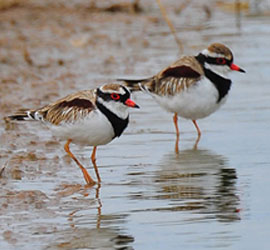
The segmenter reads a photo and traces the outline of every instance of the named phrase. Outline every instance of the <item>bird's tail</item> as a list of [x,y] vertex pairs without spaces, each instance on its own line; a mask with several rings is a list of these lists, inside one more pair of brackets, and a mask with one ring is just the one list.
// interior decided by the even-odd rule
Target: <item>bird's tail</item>
[[146,89],[145,90],[146,85],[149,81],[151,79],[147,78],[145,79],[117,79],[117,81],[121,81],[124,83],[121,83],[129,89],[129,90],[133,92],[134,91],[145,91]]
[[4,118],[6,122],[7,121],[14,121],[12,120],[21,121],[41,120],[37,111],[35,110],[24,109],[20,109],[13,115],[8,116]]

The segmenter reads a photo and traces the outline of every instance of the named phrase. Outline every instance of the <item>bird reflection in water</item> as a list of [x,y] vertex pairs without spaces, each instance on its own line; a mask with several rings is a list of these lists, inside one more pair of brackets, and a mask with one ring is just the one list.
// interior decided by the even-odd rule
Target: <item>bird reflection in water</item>
[[161,208],[150,208],[151,211],[191,211],[195,213],[203,215],[203,219],[216,219],[220,221],[235,221],[240,219],[239,210],[239,199],[236,186],[237,176],[236,170],[228,165],[228,161],[224,156],[216,154],[208,150],[188,150],[180,151],[178,155],[172,153],[164,156],[159,165],[160,169],[151,174],[151,178],[154,178],[154,182],[156,187],[154,192],[142,194],[136,198],[141,199],[170,200],[164,208],[164,202]]
[[159,172],[155,181],[161,186],[161,194],[160,198],[172,199],[176,200],[173,207],[172,205],[172,209],[187,210],[198,210],[199,212],[214,216],[220,220],[225,221],[239,220],[239,214],[237,213],[239,204],[239,199],[236,193],[236,186],[237,174],[235,169],[228,166],[228,160],[223,156],[215,154],[213,152],[206,150],[186,150],[181,152],[177,155],[173,154],[165,155],[161,164],[162,168]]
[[[69,227],[63,230],[54,231],[55,240],[49,244],[46,249],[79,249],[83,248],[92,249],[134,249],[129,245],[134,241],[134,237],[121,232],[121,230],[109,225],[116,222],[119,223],[124,223],[127,215],[115,215],[111,214],[107,215],[102,215],[102,202],[100,196],[101,188],[101,184],[97,184],[95,188],[87,186],[83,187],[81,185],[77,185],[70,190],[70,185],[67,190],[58,192],[58,198],[64,197],[66,198],[73,194],[72,200],[66,203],[66,208],[67,210],[69,205],[77,208],[68,214],[68,221]],[[79,196],[74,205],[74,196],[77,193],[83,194]],[[96,209],[96,215],[93,217],[88,214],[92,214],[93,209]],[[95,191],[94,197],[90,198],[90,197]]]

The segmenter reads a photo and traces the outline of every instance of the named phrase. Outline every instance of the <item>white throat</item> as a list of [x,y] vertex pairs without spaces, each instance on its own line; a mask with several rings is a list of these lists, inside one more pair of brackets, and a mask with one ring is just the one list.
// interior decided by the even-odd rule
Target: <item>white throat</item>
[[97,101],[104,106],[110,111],[120,118],[124,120],[129,116],[128,109],[128,107],[122,103],[121,102],[109,101],[105,101],[101,98],[99,96]]
[[[227,78],[229,72],[231,71],[228,65],[220,65],[208,64],[206,61],[204,64],[205,68],[210,70],[218,75],[219,75],[224,78]],[[201,53],[206,56],[209,56],[215,58],[223,57],[223,55],[217,53],[211,52],[207,49],[204,49]]]
[[226,65],[217,65],[209,64],[206,62],[205,61],[204,66],[205,68],[210,70],[220,76],[226,79],[228,78],[228,73],[230,72],[230,68]]

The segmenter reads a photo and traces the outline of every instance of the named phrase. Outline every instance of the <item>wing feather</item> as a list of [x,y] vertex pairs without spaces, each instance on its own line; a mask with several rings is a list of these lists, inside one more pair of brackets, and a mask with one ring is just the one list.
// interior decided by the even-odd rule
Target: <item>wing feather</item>
[[204,74],[203,68],[196,59],[192,56],[185,56],[180,59],[171,65],[160,72],[149,81],[142,84],[151,92],[160,95],[164,96],[165,95],[173,95],[182,91],[188,88],[197,82]]
[[96,109],[95,102],[95,93],[91,90],[87,90],[85,91],[81,91],[77,93],[69,95],[53,103],[34,111],[42,116],[42,120],[50,123],[55,125],[59,125],[62,122],[72,123],[87,116],[89,113]]

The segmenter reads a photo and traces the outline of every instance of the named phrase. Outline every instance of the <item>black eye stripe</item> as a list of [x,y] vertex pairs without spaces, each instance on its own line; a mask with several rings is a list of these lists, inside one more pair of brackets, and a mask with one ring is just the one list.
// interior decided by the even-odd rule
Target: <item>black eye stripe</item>
[[[207,56],[206,56],[201,53],[199,54],[195,57],[203,66],[205,62],[213,65],[226,65],[230,66],[232,64],[233,60],[233,58],[230,60],[227,59],[222,57],[218,58]],[[221,64],[220,62],[216,62],[220,59],[221,60],[225,60],[225,64]]]
[[[228,60],[228,59],[222,57],[218,58],[211,57],[207,56],[209,57],[205,57],[205,62],[210,63],[208,64],[222,65],[226,65],[230,66],[232,62],[232,60]],[[219,63],[221,62],[223,62],[221,61],[225,60],[225,63]],[[220,59],[220,62],[217,62],[219,61]]]
[[[113,94],[111,93],[106,93],[102,92],[98,87],[97,92],[97,96],[101,97],[102,99],[106,101],[113,100],[111,96]],[[120,99],[116,100],[113,101],[119,101],[124,103],[130,96],[130,93],[126,91],[127,92],[123,95],[122,95],[118,93],[114,93],[117,94],[120,96]]]

